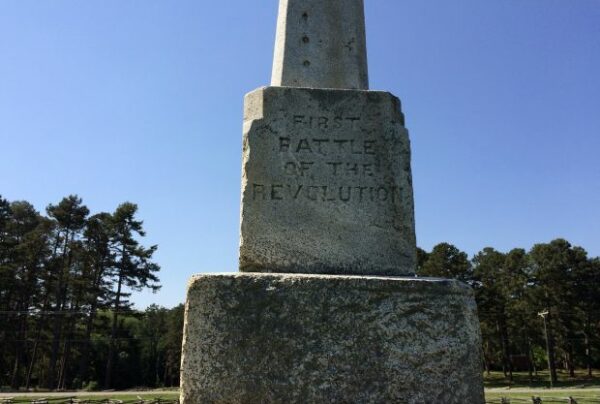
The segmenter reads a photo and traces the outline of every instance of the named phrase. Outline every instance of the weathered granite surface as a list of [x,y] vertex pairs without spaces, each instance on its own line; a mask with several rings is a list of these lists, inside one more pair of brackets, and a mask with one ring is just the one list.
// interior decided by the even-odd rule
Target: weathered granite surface
[[363,0],[281,0],[271,85],[248,94],[245,101],[240,252],[240,274],[198,275],[191,279],[187,296],[181,374],[182,404],[329,403],[401,403],[480,404],[484,402],[480,352],[480,333],[472,291],[462,283],[451,280],[386,276],[415,274],[416,253],[409,139],[398,99],[388,93],[368,90]]
[[182,404],[237,403],[402,403],[479,404],[484,402],[480,354],[479,327],[471,289],[458,281],[413,278],[276,274],[197,275],[190,280],[186,305],[181,390]]
[[398,99],[387,92],[348,90],[332,90],[280,87],[269,87],[259,89],[247,95],[245,101],[240,252],[240,270],[250,272],[318,273],[337,274],[398,275],[413,274],[416,266],[416,253],[409,139]]
[[368,80],[364,8],[363,0],[280,0],[271,85],[279,86],[325,88],[368,89]]

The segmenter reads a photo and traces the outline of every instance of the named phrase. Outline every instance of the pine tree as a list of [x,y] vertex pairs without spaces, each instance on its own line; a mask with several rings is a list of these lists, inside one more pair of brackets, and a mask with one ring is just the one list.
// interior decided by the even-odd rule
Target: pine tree
[[48,214],[56,222],[56,246],[53,256],[53,265],[55,272],[55,280],[53,297],[54,301],[53,310],[56,316],[53,322],[52,333],[52,343],[47,384],[47,387],[52,389],[57,387],[57,365],[59,357],[60,344],[63,334],[64,318],[63,314],[67,310],[69,290],[71,286],[71,272],[73,261],[73,249],[85,225],[89,210],[82,202],[81,198],[74,194],[64,198],[56,205],[49,205],[46,210]]
[[143,222],[136,219],[137,205],[127,202],[120,205],[112,215],[113,229],[111,240],[111,247],[115,257],[115,268],[112,276],[115,287],[112,296],[112,305],[113,309],[110,341],[106,366],[106,371],[104,387],[109,389],[112,385],[112,377],[116,358],[115,354],[117,347],[116,343],[118,319],[121,310],[129,309],[130,304],[127,298],[130,294],[125,288],[132,290],[140,290],[147,287],[156,292],[160,287],[158,284],[159,280],[155,274],[161,268],[151,260],[157,246],[146,248],[140,245],[136,238],[146,236],[143,227]]
[[111,283],[107,279],[115,265],[115,255],[111,250],[111,239],[113,228],[112,216],[108,213],[103,212],[89,217],[84,233],[84,252],[85,283],[83,307],[88,314],[84,321],[84,329],[83,342],[81,348],[78,376],[79,388],[89,381],[90,376],[89,371],[90,360],[91,338],[98,310],[108,308]]
[[426,276],[458,279],[467,283],[471,281],[472,274],[471,267],[467,254],[461,251],[453,245],[448,243],[440,243],[434,247],[432,251],[426,256],[426,260],[422,257],[424,261],[418,273],[419,276]]

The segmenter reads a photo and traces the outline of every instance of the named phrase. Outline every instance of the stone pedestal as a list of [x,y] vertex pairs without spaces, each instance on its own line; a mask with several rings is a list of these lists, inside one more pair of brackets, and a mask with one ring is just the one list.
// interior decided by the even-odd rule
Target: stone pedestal
[[484,402],[480,352],[480,336],[475,303],[470,288],[458,281],[428,278],[322,275],[237,273],[217,275],[197,275],[190,281],[186,305],[181,390],[182,404],[235,403],[461,403],[478,404]]
[[398,98],[386,92],[278,87],[266,87],[251,92],[245,98],[240,246],[240,270],[246,272],[308,273],[397,276],[414,274],[416,266],[416,251],[413,198],[409,140]]

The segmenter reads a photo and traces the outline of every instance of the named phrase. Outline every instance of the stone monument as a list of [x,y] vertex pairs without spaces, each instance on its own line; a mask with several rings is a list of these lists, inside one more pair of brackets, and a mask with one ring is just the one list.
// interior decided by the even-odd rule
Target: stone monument
[[388,92],[368,91],[368,82],[363,0],[280,0],[272,83],[249,94],[245,97],[239,273],[196,275],[190,281],[187,295],[182,363],[181,403],[483,403],[479,324],[471,288],[454,280],[415,277],[416,253],[409,140],[399,100]]

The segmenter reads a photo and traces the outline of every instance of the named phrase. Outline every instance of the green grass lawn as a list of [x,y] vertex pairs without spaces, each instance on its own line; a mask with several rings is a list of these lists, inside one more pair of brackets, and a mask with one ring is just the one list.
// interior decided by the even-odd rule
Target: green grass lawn
[[577,371],[575,377],[571,378],[567,372],[558,372],[558,380],[553,389],[550,389],[548,372],[539,372],[531,380],[527,372],[514,373],[512,383],[507,380],[501,372],[493,372],[489,375],[484,375],[484,381],[486,389],[486,400],[499,402],[502,397],[517,400],[516,403],[532,403],[531,396],[541,397],[543,403],[547,403],[549,399],[553,399],[552,403],[568,403],[568,397],[572,397],[577,400],[578,404],[595,403],[600,403],[600,372],[596,372],[592,378],[588,377],[586,371]]
[[[527,372],[517,372],[513,373],[513,382],[511,383],[507,380],[501,372],[491,372],[490,375],[484,374],[484,382],[486,388],[506,388],[510,387],[515,388],[549,388],[549,376],[547,371],[539,371],[537,377],[535,374],[531,380]],[[558,372],[558,383],[553,387],[560,388],[586,388],[593,387],[600,388],[600,371],[595,371],[591,379],[589,378],[586,371],[580,370],[575,372],[575,378],[571,378],[567,372]]]
[[[532,403],[531,397],[534,396],[549,399],[553,399],[552,403],[562,402],[566,404],[569,396],[575,398],[579,404],[600,403],[600,371],[596,371],[593,377],[589,378],[585,371],[576,371],[576,378],[572,378],[565,372],[558,372],[559,379],[554,389],[549,389],[548,372],[539,372],[531,381],[527,372],[517,372],[513,374],[513,383],[509,382],[501,372],[493,372],[489,375],[484,375],[484,381],[486,389],[486,400],[499,403],[501,398],[510,398],[515,403]],[[60,397],[75,397],[79,399],[101,400],[110,399],[128,401],[133,401],[139,396],[146,400],[160,398],[166,400],[176,400],[179,396],[177,389],[167,391],[138,391],[97,393],[93,395],[83,392],[61,394]],[[35,397],[19,395],[19,401],[24,401]],[[1,393],[0,399],[14,395],[10,393]],[[40,399],[39,394],[35,398]],[[53,400],[57,396],[51,396]],[[545,399],[544,404],[549,403]]]
[[572,397],[577,400],[578,404],[586,404],[587,400],[595,399],[594,403],[600,403],[600,391],[593,391],[571,390],[567,389],[565,390],[545,391],[513,392],[502,392],[486,390],[486,401],[495,400],[499,401],[502,398],[508,398],[512,400],[516,399],[525,400],[530,403],[532,402],[532,396],[543,398],[543,403],[545,403],[547,399],[561,399],[564,403],[568,403],[568,397]]
[[177,391],[157,394],[152,392],[122,392],[106,393],[90,395],[90,393],[82,392],[70,392],[58,395],[49,395],[37,394],[36,396],[20,395],[6,393],[0,394],[0,404],[3,398],[12,397],[19,401],[34,400],[38,400],[43,397],[47,398],[54,401],[64,398],[69,398],[73,397],[79,400],[83,400],[87,399],[96,401],[105,400],[116,400],[129,401],[136,400],[139,396],[144,400],[154,400],[159,398],[162,400],[174,400],[179,398],[179,392]]

